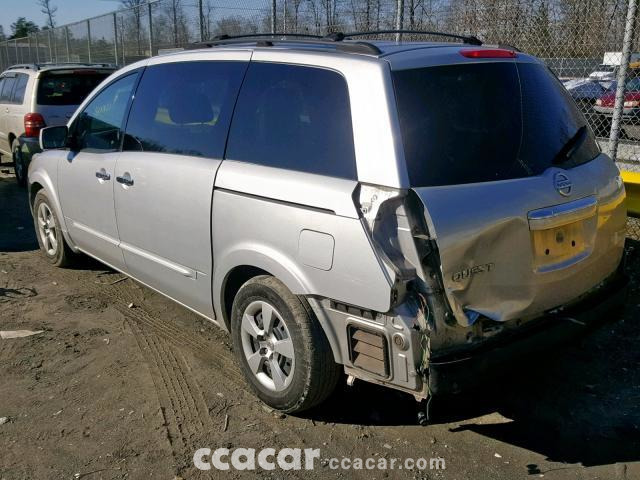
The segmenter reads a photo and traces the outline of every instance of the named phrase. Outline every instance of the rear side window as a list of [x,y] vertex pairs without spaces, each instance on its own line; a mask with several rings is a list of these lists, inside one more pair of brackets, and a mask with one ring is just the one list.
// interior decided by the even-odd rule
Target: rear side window
[[[507,62],[493,63],[481,62],[407,70],[392,72],[406,162],[412,186],[428,186],[460,184],[501,180],[538,175],[551,166],[558,154],[586,123],[568,93],[546,67],[540,64]],[[589,161],[600,152],[588,127],[585,137],[568,162],[556,166],[567,168]]]
[[4,77],[4,80],[2,84],[2,88],[0,91],[0,102],[5,103],[11,103],[12,92],[16,81],[15,75],[10,76]]
[[222,158],[232,111],[247,63],[243,62],[211,62],[180,62],[148,67],[145,71],[138,87],[127,124],[123,150],[158,152],[217,158]]
[[356,179],[356,171],[349,97],[346,82],[340,74],[329,70],[310,67],[265,63],[251,63],[239,96],[231,127],[226,155],[228,159],[305,172],[351,179]]
[[37,90],[37,103],[40,105],[77,105],[81,104],[91,91],[106,78],[110,74],[107,72],[98,72],[90,70],[52,72],[46,74],[39,79]]
[[12,103],[21,104],[23,103],[27,84],[29,78],[27,74],[17,74],[17,78],[15,86],[12,97]]

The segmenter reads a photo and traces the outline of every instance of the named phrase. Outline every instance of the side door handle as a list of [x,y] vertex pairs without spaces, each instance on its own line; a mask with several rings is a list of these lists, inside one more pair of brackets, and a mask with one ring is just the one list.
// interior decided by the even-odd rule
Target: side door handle
[[132,186],[134,185],[134,181],[127,172],[126,174],[125,172],[124,176],[117,176],[116,179],[117,182],[127,186]]
[[95,175],[98,179],[108,181],[106,180],[110,180],[111,176],[109,173],[108,173],[103,169],[100,170],[95,172]]

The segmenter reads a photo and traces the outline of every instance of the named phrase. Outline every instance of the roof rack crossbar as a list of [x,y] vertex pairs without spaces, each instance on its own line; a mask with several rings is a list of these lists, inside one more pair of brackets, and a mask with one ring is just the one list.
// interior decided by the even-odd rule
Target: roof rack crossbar
[[300,34],[274,33],[268,33],[264,34],[252,34],[232,36],[224,35],[219,35],[208,41],[191,44],[186,49],[193,49],[226,45],[253,43],[257,46],[266,47],[276,44],[288,44],[321,45],[330,46],[339,51],[372,55],[379,55],[382,53],[380,49],[371,43],[359,41],[349,42],[337,42],[331,38],[314,35]]
[[336,41],[342,41],[349,38],[354,37],[371,35],[390,34],[412,34],[440,36],[449,38],[453,38],[461,40],[466,44],[479,46],[484,43],[476,37],[442,32],[414,30],[377,30],[379,31],[357,32],[351,32],[347,33],[337,32],[329,34],[325,37]]

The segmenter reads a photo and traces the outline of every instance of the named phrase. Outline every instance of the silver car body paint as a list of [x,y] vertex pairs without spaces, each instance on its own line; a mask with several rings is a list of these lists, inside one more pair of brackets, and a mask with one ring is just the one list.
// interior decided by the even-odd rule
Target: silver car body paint
[[[442,273],[448,299],[459,323],[466,326],[471,322],[464,310],[472,310],[498,322],[535,315],[572,300],[595,286],[616,269],[621,259],[625,238],[626,214],[624,207],[624,187],[615,179],[619,176],[616,166],[603,154],[595,160],[567,171],[574,185],[571,197],[564,197],[555,190],[553,179],[554,173],[560,169],[549,168],[543,175],[500,182],[415,189],[426,207],[430,232],[436,237],[442,264]],[[586,256],[579,255],[555,269],[536,271],[530,226],[527,213],[540,208],[563,204],[593,196],[597,201],[597,207],[586,221]],[[473,267],[491,264],[490,271],[472,272]],[[571,212],[567,212],[563,217],[568,221],[572,220]],[[459,271],[469,273],[455,276]]]
[[[98,87],[97,92],[114,79],[145,66],[173,62],[230,60],[284,63],[331,69],[345,77],[349,92],[358,180],[347,180],[220,159],[208,159],[153,153],[118,152],[98,166],[88,156],[86,166],[72,170],[66,150],[48,151],[37,156],[29,167],[29,183],[43,188],[50,197],[70,247],[96,257],[226,328],[224,288],[231,272],[243,266],[258,268],[278,277],[293,293],[306,296],[327,336],[335,358],[351,375],[413,393],[419,398],[428,395],[418,367],[428,361],[428,350],[420,333],[426,323],[424,306],[402,294],[407,272],[425,277],[415,245],[411,220],[398,208],[396,241],[416,268],[395,264],[381,254],[371,232],[380,197],[401,202],[410,189],[391,78],[392,70],[467,62],[458,52],[465,46],[446,44],[381,44],[386,53],[378,57],[341,53],[325,48],[231,46],[177,53],[153,58],[123,68]],[[611,274],[620,262],[624,239],[624,190],[614,164],[603,155],[588,163],[566,171],[553,167],[539,176],[498,182],[414,189],[428,230],[427,237],[438,245],[443,288],[458,326],[439,327],[445,340],[430,339],[431,345],[464,345],[476,314],[510,325],[513,319],[532,318],[581,296]],[[585,199],[593,204],[586,219],[588,245],[581,256],[550,269],[536,269],[532,246],[532,231],[548,218],[576,215],[572,203]],[[382,376],[359,369],[351,362],[347,325],[361,326],[382,336],[389,347],[388,373]],[[99,194],[101,185],[93,175],[96,168],[107,168],[112,176],[129,174],[137,183],[131,187],[112,182],[112,203]],[[563,171],[573,184],[569,196],[562,196],[554,186],[554,175]],[[518,62],[538,62],[532,57],[518,53]],[[71,124],[96,92],[77,109]],[[69,216],[85,215],[87,226],[77,217],[75,223]],[[91,215],[103,215],[101,222],[91,219]]]

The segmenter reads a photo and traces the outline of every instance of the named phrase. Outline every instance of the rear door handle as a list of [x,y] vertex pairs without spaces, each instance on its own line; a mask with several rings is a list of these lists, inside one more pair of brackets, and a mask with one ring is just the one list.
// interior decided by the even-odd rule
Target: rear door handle
[[95,172],[95,176],[99,179],[104,180],[110,180],[111,177],[109,173],[107,173],[103,168],[102,170]]
[[133,186],[134,182],[134,180],[132,179],[127,175],[123,176],[117,176],[116,179],[117,182],[127,186]]

